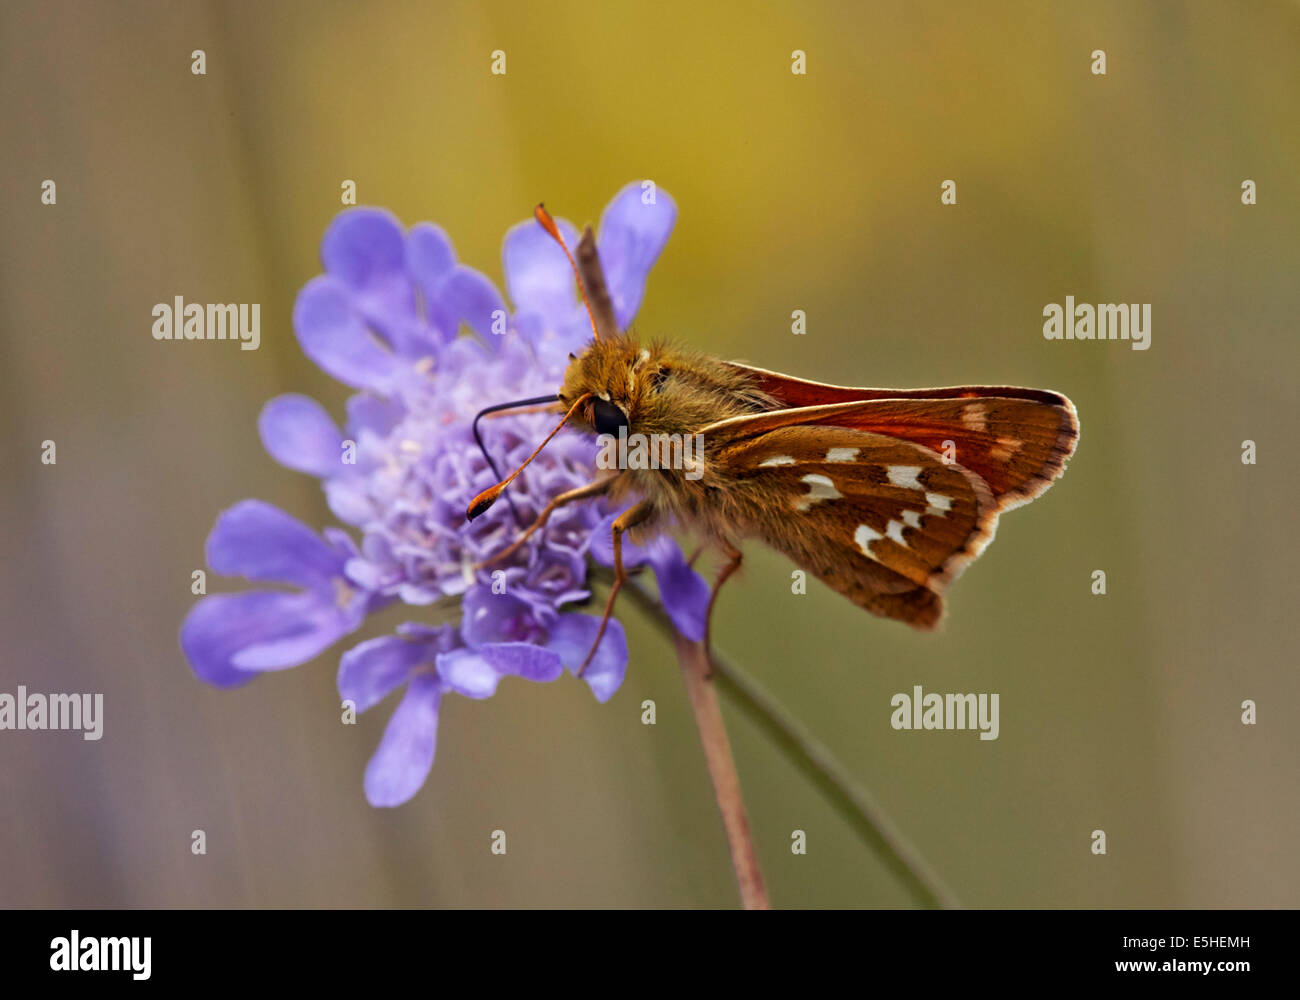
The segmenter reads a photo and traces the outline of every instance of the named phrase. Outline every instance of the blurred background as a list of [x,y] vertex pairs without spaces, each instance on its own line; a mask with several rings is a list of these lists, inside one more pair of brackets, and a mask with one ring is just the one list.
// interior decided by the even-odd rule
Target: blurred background
[[[0,10],[0,418],[1,422],[0,691],[103,691],[105,736],[0,731],[0,905],[99,907],[727,907],[737,903],[724,838],[670,643],[624,604],[633,661],[621,692],[602,707],[580,683],[507,684],[488,702],[446,699],[433,775],[414,801],[394,811],[369,808],[360,782],[391,705],[341,727],[334,677],[342,643],[311,664],[223,692],[195,681],[176,642],[215,514],[245,496],[267,499],[316,527],[333,522],[314,480],[277,467],[258,444],[256,414],[273,394],[307,391],[339,415],[347,392],[301,355],[289,318],[347,178],[362,202],[446,227],[463,260],[501,282],[500,238],[539,201],[581,224],[627,181],[651,177],[679,203],[679,225],[652,276],[637,328],[802,377],[859,385],[1024,384],[1066,391],[1081,412],[1082,441],[1064,480],[1035,504],[1004,517],[996,542],[951,590],[946,628],[928,636],[870,617],[818,584],[794,597],[787,562],[754,546],[718,608],[716,644],[834,749],[970,907],[1279,907],[1300,905],[1295,505],[1300,19],[1295,3],[593,3],[6,3]],[[776,907],[897,907],[912,900],[836,812],[747,717],[724,703],[756,842]],[[153,341],[151,307],[178,294],[193,302],[261,302],[262,347]],[[928,691],[1000,692],[1001,736],[891,730],[890,697],[918,683]],[[1081,302],[1151,302],[1152,346],[1043,340],[1042,308],[1069,295]],[[496,828],[508,832],[508,856],[488,852]],[[958,204],[940,205],[942,180],[957,181]],[[207,856],[190,854],[192,830],[207,832]],[[640,725],[645,698],[657,701],[658,725]],[[57,466],[40,464],[43,440],[57,441]],[[1241,724],[1242,700],[1258,703],[1258,725]],[[807,312],[808,334],[791,335],[792,310]],[[205,50],[207,75],[191,75],[191,50]],[[1257,442],[1258,465],[1242,465],[1242,440]],[[40,204],[45,178],[57,181],[57,205]],[[807,831],[808,854],[790,853],[794,829]],[[1091,595],[1093,570],[1107,572],[1108,594]],[[1258,184],[1258,205],[1241,204],[1243,180]],[[507,53],[507,75],[488,72],[495,49]],[[1094,829],[1107,832],[1107,856],[1090,852]],[[1107,75],[1091,74],[1093,49],[1106,51]],[[806,52],[807,75],[791,74],[792,50]],[[240,586],[211,576],[209,592]]]

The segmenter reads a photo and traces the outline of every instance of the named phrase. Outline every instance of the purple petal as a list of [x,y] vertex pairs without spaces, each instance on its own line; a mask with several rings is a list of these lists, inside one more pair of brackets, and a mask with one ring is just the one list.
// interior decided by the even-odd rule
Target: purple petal
[[376,507],[367,489],[367,481],[365,477],[345,476],[326,481],[324,486],[327,504],[334,515],[346,523],[359,526],[365,525],[376,516]]
[[[706,581],[690,567],[676,542],[669,536],[655,537],[643,546],[635,545],[625,535],[622,542],[624,567],[630,569],[649,562],[654,569],[663,607],[679,632],[691,641],[700,641],[704,638],[710,589]],[[608,515],[592,530],[589,552],[599,564],[613,566],[612,522],[618,515]]]
[[436,646],[430,642],[408,640],[397,636],[385,636],[361,643],[344,653],[340,661],[337,683],[340,697],[354,701],[358,711],[363,712],[377,703],[405,682],[416,667],[425,664],[432,664],[438,652]]
[[348,533],[341,529],[327,526],[323,528],[321,534],[327,543],[345,562],[360,555],[360,550],[355,541]]
[[545,370],[556,370],[563,372],[569,353],[581,352],[594,339],[590,322],[583,306],[575,303],[568,320],[560,320],[558,325],[547,323],[539,313],[522,313],[516,315],[514,325],[521,338],[533,348],[539,365]]
[[386,436],[402,417],[404,413],[403,407],[397,401],[384,399],[365,393],[360,393],[350,397],[345,405],[348,416],[348,428],[352,431],[368,430],[379,436]]
[[381,334],[398,354],[410,358],[422,357],[436,348],[436,342],[417,314],[415,292],[406,265],[406,241],[400,222],[387,211],[373,208],[357,208],[343,211],[331,223],[323,239],[321,254],[327,273],[348,289],[351,304],[366,324]]
[[274,506],[259,500],[250,499],[239,503],[220,514],[207,540],[207,561],[213,571],[223,575],[240,576],[257,581],[292,583],[311,588],[331,588],[333,578],[341,576],[344,559],[301,522]]
[[[620,622],[610,618],[600,645],[582,677],[588,684],[598,702],[604,703],[610,699],[622,683],[626,672],[628,653],[625,634]],[[558,654],[568,669],[576,674],[595,639],[599,626],[599,618],[579,613],[570,613],[559,616],[551,630],[548,646]]]
[[516,642],[488,644],[477,650],[487,664],[503,676],[518,676],[533,682],[551,682],[559,678],[563,672],[564,666],[559,654],[553,650],[530,643]]
[[[409,361],[435,356],[444,339],[440,332],[424,323],[421,319],[413,314],[408,317],[395,317],[385,306],[380,309],[367,308],[364,313],[368,322],[376,329],[380,331],[396,353]],[[409,291],[409,287],[405,287],[403,291]]]
[[402,227],[392,214],[382,209],[359,207],[340,212],[330,223],[322,240],[321,258],[326,271],[354,289],[364,289],[405,274],[405,248]]
[[405,255],[407,270],[423,293],[427,301],[431,300],[438,284],[456,265],[456,255],[450,239],[442,228],[427,222],[423,222],[412,226],[406,237]]
[[310,397],[296,394],[286,394],[271,400],[264,407],[259,417],[259,431],[264,447],[272,457],[286,467],[320,477],[326,477],[341,471],[342,436],[337,426],[322,406]]
[[398,806],[409,800],[421,787],[429,774],[435,754],[441,685],[433,674],[420,674],[413,678],[402,701],[389,721],[380,745],[366,767],[364,782],[366,796],[371,805],[378,807]]
[[347,384],[359,388],[372,388],[382,392],[389,386],[399,370],[399,363],[395,355],[376,339],[353,307],[347,289],[336,279],[329,276],[318,276],[306,284],[298,295],[293,312],[293,324],[302,349],[326,373]]
[[679,633],[691,641],[702,641],[705,635],[710,592],[709,584],[690,567],[677,544],[670,539],[664,537],[651,546],[649,558],[655,572],[661,603]]
[[251,680],[258,671],[291,667],[308,661],[360,624],[360,619],[322,602],[316,594],[256,590],[239,593],[212,595],[203,598],[190,610],[181,626],[180,643],[197,677],[219,687],[233,687]]
[[501,677],[477,651],[462,648],[441,654],[436,658],[436,666],[439,677],[447,688],[467,697],[478,699],[487,698],[494,694]]
[[344,568],[346,577],[362,589],[378,592],[397,585],[401,581],[400,568],[375,562],[363,557],[347,559]]
[[501,678],[508,676],[519,676],[535,682],[551,682],[563,673],[563,664],[559,655],[553,650],[528,643],[494,643],[473,650],[461,649],[439,655],[437,659],[438,674],[448,688],[467,697],[482,699],[494,695]]
[[404,603],[420,606],[426,606],[434,603],[444,594],[439,590],[424,584],[404,583],[398,587],[398,596]]
[[[562,250],[534,218],[514,225],[507,233],[503,245],[503,263],[508,294],[519,312],[537,314],[548,327],[558,329],[568,324],[578,304],[574,274]],[[576,252],[579,236],[574,226],[565,219],[557,219],[556,223],[571,252]]]
[[463,265],[456,265],[439,283],[429,299],[429,311],[431,320],[442,332],[447,340],[455,338],[463,321],[494,348],[502,338],[492,333],[494,318],[505,322],[508,315],[504,301],[495,285],[483,273]]
[[490,643],[519,641],[524,642],[533,641],[542,637],[542,630],[532,618],[529,605],[522,599],[509,593],[495,594],[488,585],[476,584],[465,593],[462,605],[462,637],[468,646],[477,647]]
[[675,202],[663,189],[654,189],[655,204],[644,204],[642,182],[633,182],[618,192],[605,209],[599,227],[597,245],[620,330],[627,328],[640,306],[648,274],[667,242],[675,224],[677,213]]
[[408,622],[397,625],[395,631],[400,635],[412,640],[433,643],[439,652],[444,652],[456,647],[458,640],[458,632],[452,625],[432,626],[417,622]]

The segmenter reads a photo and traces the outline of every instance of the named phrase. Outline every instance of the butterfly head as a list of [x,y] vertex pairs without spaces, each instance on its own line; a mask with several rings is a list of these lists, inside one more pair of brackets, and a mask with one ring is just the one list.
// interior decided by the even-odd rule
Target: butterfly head
[[622,336],[592,342],[579,354],[570,354],[568,369],[564,373],[564,385],[559,394],[560,402],[566,407],[585,395],[587,401],[581,404],[571,422],[579,428],[601,434],[614,434],[641,421],[647,386],[652,385],[658,365],[653,364],[654,353],[644,349],[631,337]]

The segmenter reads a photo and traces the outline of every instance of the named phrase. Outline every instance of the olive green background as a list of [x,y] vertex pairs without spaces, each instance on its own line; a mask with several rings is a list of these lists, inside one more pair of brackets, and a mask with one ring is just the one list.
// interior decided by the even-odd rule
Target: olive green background
[[[870,617],[816,583],[795,597],[786,561],[750,545],[744,575],[723,594],[716,642],[820,736],[875,794],[970,907],[1275,907],[1300,905],[1296,633],[1297,180],[1300,170],[1300,11],[1294,3],[566,3],[6,3],[0,10],[0,205],[1,690],[103,691],[106,735],[0,732],[0,906],[726,907],[737,903],[726,848],[670,643],[624,605],[633,660],[623,689],[603,707],[572,677],[546,686],[507,682],[489,702],[446,699],[433,775],[416,799],[396,811],[369,808],[360,781],[393,702],[341,726],[334,677],[341,645],[311,664],[223,693],[193,679],[175,639],[215,514],[247,495],[268,499],[319,528],[331,518],[314,480],[277,467],[259,448],[256,413],[277,392],[308,391],[339,415],[347,393],[300,354],[289,317],[347,177],[363,202],[445,226],[464,260],[501,281],[500,238],[539,201],[577,222],[593,219],[624,182],[650,176],[678,201],[679,225],[651,278],[637,328],[804,377],[871,386],[1014,382],[1066,391],[1081,412],[1082,442],[1065,478],[1042,499],[1003,518],[998,539],[952,589],[946,628],[927,636]],[[750,720],[726,704],[736,757],[773,903],[784,908],[910,906],[898,882]],[[262,303],[262,348],[152,340],[150,308],[179,294],[191,301]],[[1044,341],[1041,309],[1071,293],[1080,301],[1152,303],[1153,346]],[[911,688],[1000,693],[1001,736],[891,730],[889,698]],[[356,638],[382,633],[413,612],[386,614]],[[940,206],[940,181],[957,180],[958,205]],[[508,832],[508,855],[489,853],[492,830]],[[207,831],[207,856],[189,853],[193,829]],[[1242,700],[1258,702],[1258,725],[1241,725]],[[57,206],[39,203],[44,178],[57,181]],[[642,700],[656,700],[658,725],[640,724]],[[1258,206],[1240,204],[1244,179],[1258,183]],[[189,72],[194,48],[207,51],[207,76]],[[1258,465],[1241,464],[1242,440],[1258,442]],[[1092,49],[1106,50],[1108,74],[1090,73]],[[808,334],[790,334],[792,310],[806,310]],[[1095,568],[1108,573],[1106,597],[1089,592]],[[39,462],[44,439],[57,441],[57,466]],[[807,52],[807,76],[790,73],[792,50]],[[807,831],[808,855],[790,853],[793,830]],[[494,49],[507,52],[507,75],[489,74]],[[1108,836],[1106,857],[1089,851],[1096,828]]]

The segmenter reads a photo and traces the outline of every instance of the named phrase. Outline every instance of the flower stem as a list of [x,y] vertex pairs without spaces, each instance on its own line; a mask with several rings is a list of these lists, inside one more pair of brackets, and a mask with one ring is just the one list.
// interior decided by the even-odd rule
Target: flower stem
[[734,666],[721,660],[715,650],[713,661],[715,672],[740,706],[774,736],[804,773],[829,796],[833,804],[858,831],[906,886],[921,907],[931,909],[958,909],[962,904],[915,846],[892,821],[869,790],[860,784],[828,748],[795,719],[752,678]]
[[[824,794],[905,885],[921,907],[929,908],[959,909],[962,904],[926,859],[888,816],[869,790],[860,784],[830,750],[782,707],[758,682],[722,657],[715,648],[712,654],[713,674],[749,716],[774,737],[778,745]],[[663,630],[680,639],[658,600],[637,580],[629,580],[626,587],[633,599]]]
[[675,634],[674,639],[677,654],[694,714],[716,798],[722,817],[743,908],[747,910],[769,909],[769,905],[741,794],[739,780],[719,704],[707,653],[702,644]]

